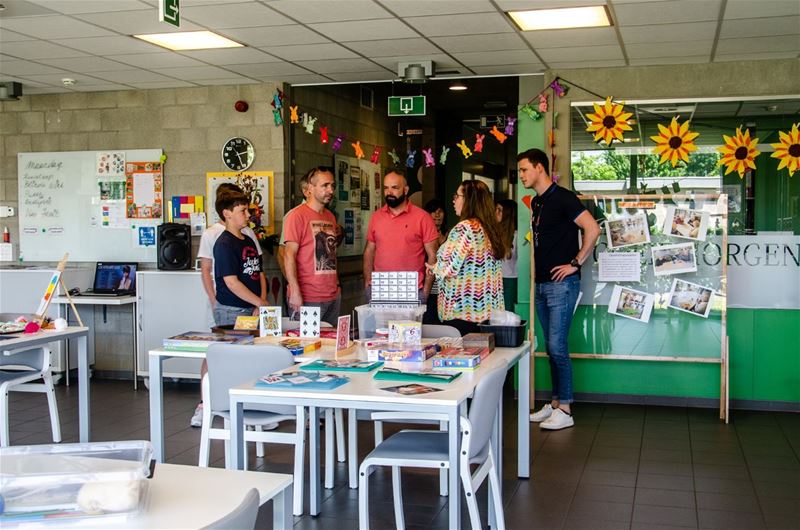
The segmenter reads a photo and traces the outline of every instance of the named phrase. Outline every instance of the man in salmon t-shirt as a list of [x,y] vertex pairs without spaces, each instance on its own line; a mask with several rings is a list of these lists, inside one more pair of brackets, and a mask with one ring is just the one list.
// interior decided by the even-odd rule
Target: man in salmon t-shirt
[[395,169],[388,172],[384,178],[383,190],[386,203],[384,207],[374,212],[369,222],[363,260],[365,285],[369,301],[372,272],[397,271],[417,271],[420,303],[425,304],[432,285],[433,277],[425,274],[425,263],[435,264],[438,245],[438,232],[430,215],[424,210],[411,203],[408,198],[409,188],[405,177],[399,170]]
[[320,166],[312,169],[302,178],[307,184],[307,198],[306,202],[294,208],[286,216],[284,222],[284,237],[285,243],[284,258],[285,274],[288,285],[288,303],[290,311],[299,311],[300,306],[316,306],[321,308],[321,321],[335,324],[339,315],[341,301],[338,289],[337,260],[336,254],[337,248],[336,220],[332,212],[325,207],[331,202],[335,190],[334,177],[330,168]]

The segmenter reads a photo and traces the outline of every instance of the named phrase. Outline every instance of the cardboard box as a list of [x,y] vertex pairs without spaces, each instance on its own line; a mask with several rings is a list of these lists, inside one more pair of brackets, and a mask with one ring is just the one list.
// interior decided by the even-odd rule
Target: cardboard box
[[462,343],[464,348],[471,348],[475,347],[482,348],[488,348],[491,353],[495,348],[495,337],[494,333],[470,333],[462,337]]
[[389,322],[389,335],[388,339],[390,343],[394,343],[406,345],[420,345],[422,336],[422,326],[421,322],[406,320],[394,320]]
[[385,361],[390,362],[394,361],[407,362],[422,362],[434,356],[437,351],[436,346],[432,344],[422,345],[411,345],[391,344],[384,346],[378,346],[377,348],[367,349],[367,358],[371,361]]

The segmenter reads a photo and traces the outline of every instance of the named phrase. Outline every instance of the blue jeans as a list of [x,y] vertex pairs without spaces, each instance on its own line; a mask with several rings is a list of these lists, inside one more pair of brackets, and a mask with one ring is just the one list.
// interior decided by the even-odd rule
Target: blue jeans
[[243,308],[234,306],[230,306],[217,303],[214,308],[213,313],[215,322],[217,326],[234,325],[237,317],[240,316],[251,316],[253,313],[253,307],[247,308]]
[[573,402],[572,379],[572,368],[568,346],[568,335],[573,316],[574,309],[580,289],[580,279],[576,276],[571,276],[559,282],[536,283],[535,288],[535,298],[536,314],[544,332],[545,350],[548,355],[551,370],[552,392],[552,400],[568,404]]

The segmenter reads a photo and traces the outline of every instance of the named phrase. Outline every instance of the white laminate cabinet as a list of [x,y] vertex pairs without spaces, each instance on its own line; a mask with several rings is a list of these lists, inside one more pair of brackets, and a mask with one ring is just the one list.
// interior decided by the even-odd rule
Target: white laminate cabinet
[[[209,303],[204,291],[199,271],[138,271],[137,275],[138,319],[138,375],[148,377],[149,350],[163,347],[163,339],[188,331],[209,331],[212,325],[213,319]],[[164,376],[175,378],[199,378],[201,360],[193,359],[172,359],[164,363]]]
[[[30,315],[35,312],[55,269],[51,267],[42,267],[20,268],[0,268],[0,314],[7,315]],[[94,272],[94,268],[67,268],[61,276],[69,289],[77,287],[83,291],[92,286]],[[52,369],[54,373],[60,373],[64,371],[66,366],[64,357],[65,349],[62,342],[55,342],[49,345],[52,352]],[[94,344],[94,334],[89,332],[87,343],[89,358],[89,365],[94,364],[95,355]],[[78,367],[76,348],[71,348],[69,368],[73,369]],[[58,304],[51,303],[46,314],[53,318],[58,318]],[[91,310],[81,313],[84,323],[91,327],[93,320]],[[60,284],[56,293],[61,294]],[[70,322],[74,322],[74,318],[71,314]]]

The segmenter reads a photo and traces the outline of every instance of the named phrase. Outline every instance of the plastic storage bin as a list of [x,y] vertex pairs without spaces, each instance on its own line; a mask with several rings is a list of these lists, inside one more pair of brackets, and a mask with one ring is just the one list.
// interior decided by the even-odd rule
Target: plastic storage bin
[[0,516],[0,528],[20,525],[56,523],[60,526],[86,523],[88,519],[114,521],[137,514],[146,502],[152,450],[151,442],[143,441],[77,443],[11,447],[0,449],[0,493],[4,500],[4,511]]
[[523,320],[520,324],[515,326],[499,325],[491,325],[487,321],[479,325],[480,331],[482,332],[495,334],[495,347],[518,347],[525,341],[525,329],[528,322]]
[[374,337],[377,329],[388,328],[388,322],[394,320],[410,320],[421,322],[427,306],[422,305],[411,308],[386,307],[378,306],[363,305],[355,307],[358,317],[358,330],[360,339],[368,339]]

